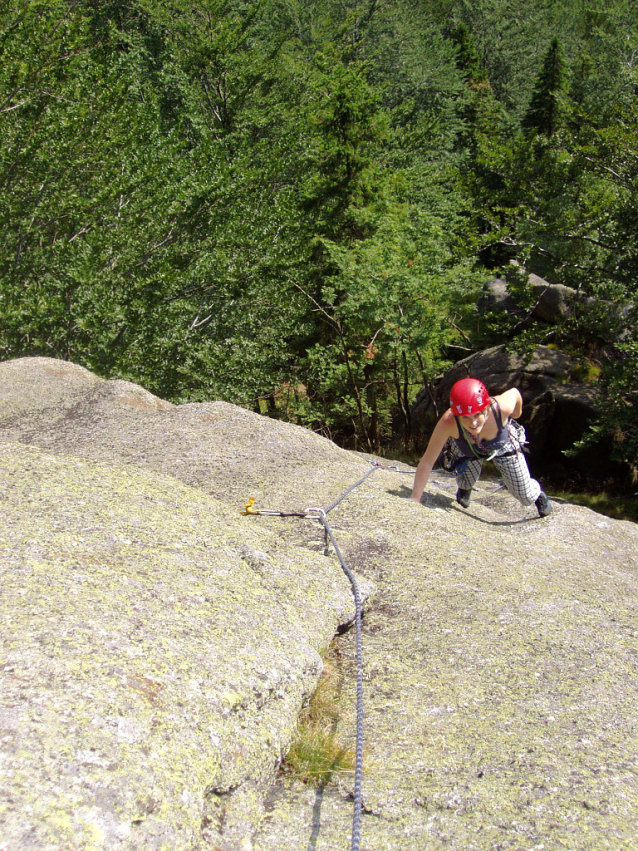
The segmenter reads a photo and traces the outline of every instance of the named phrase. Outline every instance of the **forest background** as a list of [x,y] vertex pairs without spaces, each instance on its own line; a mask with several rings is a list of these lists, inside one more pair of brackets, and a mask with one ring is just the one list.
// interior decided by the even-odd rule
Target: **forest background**
[[[223,399],[310,427],[348,447],[389,452],[401,441],[411,449],[410,406],[418,389],[430,385],[446,366],[475,350],[508,340],[515,320],[477,312],[481,286],[515,261],[552,282],[568,284],[585,297],[566,325],[532,329],[516,337],[518,347],[550,342],[575,356],[606,393],[606,414],[591,434],[613,439],[616,456],[637,465],[638,450],[638,340],[635,303],[638,278],[638,5],[632,0],[71,0],[4,0],[0,12],[0,359],[39,354],[71,360],[105,377],[127,378],[174,402]],[[522,304],[529,298],[524,279],[512,283]]]

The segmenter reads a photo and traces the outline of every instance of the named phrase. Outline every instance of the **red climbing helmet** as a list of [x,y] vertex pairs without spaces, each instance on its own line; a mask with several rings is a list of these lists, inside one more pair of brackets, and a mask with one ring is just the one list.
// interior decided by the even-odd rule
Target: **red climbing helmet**
[[467,416],[478,413],[488,407],[490,400],[489,394],[485,386],[480,380],[473,378],[466,378],[456,382],[451,389],[450,394],[450,408],[455,416]]

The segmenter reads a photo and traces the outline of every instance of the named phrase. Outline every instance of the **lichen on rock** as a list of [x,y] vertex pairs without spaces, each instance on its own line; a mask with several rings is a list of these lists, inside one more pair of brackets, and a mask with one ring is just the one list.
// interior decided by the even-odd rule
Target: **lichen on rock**
[[[0,363],[0,585],[0,849],[214,849],[221,851],[347,850],[353,811],[348,780],[313,790],[275,772],[292,736],[299,710],[313,689],[321,668],[319,651],[354,614],[350,588],[334,556],[324,557],[321,524],[297,518],[241,517],[240,510],[250,495],[261,508],[326,507],[370,469],[364,456],[344,451],[311,432],[221,402],[172,406],[129,384],[103,381],[84,370],[44,358]],[[367,592],[375,586],[364,620],[364,806],[362,847],[368,851],[568,848],[572,851],[633,851],[638,797],[636,706],[638,702],[638,528],[556,499],[551,517],[543,519],[486,480],[479,481],[468,511],[454,503],[454,479],[435,473],[419,506],[408,500],[411,476],[380,469],[328,515],[340,548]],[[354,642],[351,630],[337,639],[344,672],[338,735],[351,742],[355,727]]]
[[[135,847],[182,849],[199,847],[203,813],[211,795],[251,789],[257,819],[260,799],[290,741],[302,700],[312,690],[321,670],[320,649],[351,614],[350,589],[331,561],[283,541],[274,530],[256,527],[213,498],[174,479],[135,468],[110,467],[72,457],[53,456],[29,446],[7,443],[0,446],[3,524],[0,533],[1,706],[0,721],[3,773],[0,781],[2,837],[10,849],[25,846],[76,849]],[[255,554],[266,552],[263,571],[255,571]],[[227,833],[238,829],[227,815]]]

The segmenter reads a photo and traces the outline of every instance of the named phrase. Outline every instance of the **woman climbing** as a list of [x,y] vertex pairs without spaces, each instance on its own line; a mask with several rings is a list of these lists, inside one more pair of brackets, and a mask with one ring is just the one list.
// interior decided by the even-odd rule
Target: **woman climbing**
[[473,486],[479,478],[484,461],[491,460],[500,472],[507,490],[525,506],[535,504],[540,516],[545,517],[552,512],[551,503],[536,480],[531,478],[519,435],[520,425],[511,421],[521,415],[523,398],[517,388],[512,388],[491,399],[484,384],[476,378],[465,378],[455,383],[450,392],[450,407],[438,421],[422,459],[417,467],[411,499],[419,503],[433,467],[445,445],[450,440],[451,469],[455,470],[458,490],[456,500],[464,508],[468,507]]

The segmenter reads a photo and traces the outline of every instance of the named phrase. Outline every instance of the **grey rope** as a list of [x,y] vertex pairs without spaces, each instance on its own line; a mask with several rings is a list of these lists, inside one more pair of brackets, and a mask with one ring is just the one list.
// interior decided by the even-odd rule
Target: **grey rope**
[[375,463],[375,466],[370,470],[358,481],[350,487],[336,500],[327,508],[325,510],[325,514],[327,514],[331,511],[357,487],[361,484],[377,470],[381,467]]
[[348,567],[335,539],[326,517],[342,500],[374,473],[378,468],[413,475],[413,471],[400,469],[395,466],[385,466],[376,461],[369,461],[373,468],[347,490],[326,509],[309,507],[302,511],[282,511],[253,508],[254,499],[250,499],[243,514],[252,514],[287,517],[292,516],[319,520],[323,526],[326,547],[325,555],[328,551],[328,540],[332,544],[343,571],[351,584],[355,605],[356,671],[357,710],[354,793],[354,807],[351,846],[351,851],[360,851],[361,830],[363,770],[363,665],[362,642],[362,607],[360,594],[354,573]]
[[356,651],[356,680],[357,702],[356,739],[354,792],[354,806],[351,845],[352,851],[359,851],[361,834],[362,794],[363,766],[363,667],[362,644],[362,610],[360,594],[355,576],[347,565],[338,547],[324,513],[320,519],[334,548],[342,568],[351,584],[355,605]]

